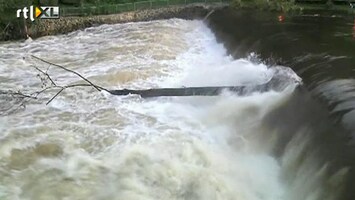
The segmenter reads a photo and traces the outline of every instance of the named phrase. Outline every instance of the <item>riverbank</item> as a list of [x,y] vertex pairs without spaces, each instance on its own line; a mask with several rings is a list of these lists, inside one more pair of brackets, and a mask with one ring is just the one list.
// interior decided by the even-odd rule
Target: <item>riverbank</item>
[[259,12],[261,10],[282,12],[292,14],[317,14],[324,13],[329,16],[355,14],[355,9],[348,9],[345,5],[307,4],[296,4],[288,2],[275,3],[275,1],[271,1],[267,4],[266,1],[247,2],[245,1],[235,0],[230,3],[196,3],[185,5],[178,5],[152,9],[129,11],[117,14],[103,15],[75,16],[62,17],[57,20],[46,20],[40,19],[34,22],[26,21],[18,19],[16,20],[12,20],[11,23],[0,21],[0,41],[17,40],[27,38],[27,35],[32,38],[36,38],[49,35],[63,34],[93,26],[104,24],[122,23],[144,21],[173,18],[192,19],[205,17],[210,11],[223,7],[231,6],[233,8],[238,12],[241,10],[255,10],[255,12]]
[[326,2],[308,1],[299,2],[289,1],[277,1],[255,0],[250,1],[240,0],[234,0],[230,3],[232,7],[238,9],[251,9],[269,11],[280,11],[286,13],[290,13],[301,14],[314,12],[329,13],[340,14],[344,15],[351,14],[355,14],[355,9],[350,7],[349,3],[330,1]]
[[145,21],[174,18],[190,19],[203,18],[212,10],[227,6],[229,4],[216,3],[218,4],[195,4],[180,6],[171,6],[162,8],[147,10],[141,10],[109,15],[103,15],[79,17],[63,17],[57,20],[38,20],[34,22],[26,22],[27,28],[27,32],[20,21],[16,21],[12,24],[7,25],[6,29],[0,33],[0,41],[23,39],[26,38],[26,33],[32,38],[36,38],[49,35],[63,34],[82,29],[103,24],[125,23],[130,22]]

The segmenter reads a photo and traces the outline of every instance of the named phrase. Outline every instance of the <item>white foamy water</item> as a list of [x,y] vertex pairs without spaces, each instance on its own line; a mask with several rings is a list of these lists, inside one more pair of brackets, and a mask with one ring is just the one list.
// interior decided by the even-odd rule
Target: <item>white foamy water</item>
[[[24,108],[0,118],[0,199],[80,199],[171,200],[175,199],[198,200],[270,200],[287,199],[287,189],[282,182],[280,165],[269,153],[272,143],[259,140],[266,130],[261,125],[262,118],[276,106],[287,99],[293,90],[292,86],[283,92],[256,93],[249,96],[240,97],[227,93],[217,97],[186,97],[142,99],[137,96],[118,97],[86,88],[75,88],[67,90],[46,107],[45,103],[54,93],[42,94],[40,102],[32,102]],[[1,88],[34,92],[41,85],[32,66],[36,66],[46,70],[48,65],[30,58],[31,54],[77,71],[97,84],[110,88],[132,88],[241,85],[265,83],[283,69],[273,70],[262,64],[254,64],[247,59],[233,60],[202,21],[170,20],[100,26],[60,36],[44,37],[34,41],[0,44],[0,72]],[[50,67],[49,73],[61,84],[75,83],[79,80],[71,74]],[[285,74],[290,74],[290,70],[285,68]],[[289,78],[298,78],[293,74]]]

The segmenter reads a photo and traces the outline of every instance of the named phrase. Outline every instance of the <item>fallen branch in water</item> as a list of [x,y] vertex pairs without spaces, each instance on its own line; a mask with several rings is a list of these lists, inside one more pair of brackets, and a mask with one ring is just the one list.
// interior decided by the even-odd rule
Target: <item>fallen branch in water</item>
[[[53,63],[37,57],[35,56],[31,56],[34,58],[52,66],[54,66],[76,75],[88,84],[79,84],[63,86],[58,86],[49,75],[48,73],[36,68],[40,72],[53,84],[50,88],[45,88],[44,90],[55,88],[59,89],[58,93],[53,96],[47,103],[48,104],[60,94],[64,90],[68,88],[80,86],[86,86],[93,87],[99,91],[103,90],[113,95],[125,95],[134,94],[139,95],[144,98],[152,97],[169,96],[215,96],[221,94],[225,90],[230,91],[239,95],[243,95],[255,91],[265,91],[270,89],[271,84],[267,83],[267,84],[248,86],[231,86],[209,87],[195,87],[173,88],[162,88],[142,90],[132,90],[128,89],[116,90],[110,90],[97,85],[93,83],[83,76],[77,72],[66,68],[66,67]],[[43,91],[38,92],[42,93]]]
[[8,90],[9,91],[0,90],[0,116],[3,115],[9,114],[13,112],[22,108],[25,108],[26,106],[27,101],[31,99],[35,99],[36,98],[30,95],[26,94],[25,94],[20,91],[16,91]]
[[[74,74],[81,78],[81,79],[85,81],[91,86],[98,90],[99,91],[104,90],[108,91],[104,88],[94,84],[86,78],[77,72],[69,69],[60,65],[56,64],[50,62],[40,58],[32,55],[32,57],[45,63],[49,64],[50,66],[54,66],[69,72]],[[50,80],[51,79],[49,75],[46,73],[45,72],[46,76],[48,76]],[[43,71],[42,72],[43,74]]]
[[224,91],[229,91],[235,94],[240,95],[245,95],[256,91],[260,91],[260,92],[269,90],[271,85],[267,84],[252,86],[230,86],[208,87],[196,87],[174,88],[160,88],[156,89],[138,90],[131,90],[127,89],[117,90],[108,90],[113,95],[125,95],[134,94],[139,95],[144,98],[154,97],[169,96],[216,96],[220,95]]
[[[76,87],[92,87],[96,89],[98,91],[108,91],[108,90],[104,88],[93,83],[79,73],[75,71],[69,69],[63,66],[50,62],[38,57],[34,56],[31,56],[34,58],[49,65],[46,72],[42,70],[35,66],[34,67],[36,70],[40,72],[40,75],[42,75],[46,78],[41,78],[41,80],[44,86],[44,89],[43,89],[32,94],[32,95],[36,95],[36,97],[40,94],[48,90],[55,89],[59,89],[59,91],[45,104],[47,105],[51,102],[61,93],[66,89]],[[48,71],[51,66],[57,67],[61,69],[74,74],[87,83],[85,84],[73,84],[61,86],[56,83],[51,77],[48,73]],[[45,83],[47,79],[49,82],[50,80],[51,86],[47,87]]]
[[[19,107],[25,107],[26,102],[31,99],[37,99],[39,95],[47,91],[52,90],[58,90],[56,94],[49,99],[46,104],[47,105],[50,103],[64,91],[65,89],[77,87],[91,87],[99,91],[105,91],[113,95],[125,95],[134,94],[139,95],[144,98],[152,97],[169,96],[216,96],[221,94],[224,90],[230,91],[238,95],[244,95],[249,94],[256,91],[260,92],[264,92],[278,87],[278,81],[272,79],[268,82],[264,84],[257,85],[241,86],[229,86],[207,87],[195,87],[173,88],[163,88],[140,90],[132,90],[128,89],[116,90],[110,90],[95,84],[76,71],[69,69],[65,67],[45,60],[35,56],[31,57],[49,65],[46,71],[41,69],[36,66],[32,66],[40,73],[37,75],[40,79],[42,84],[42,89],[38,91],[34,92],[30,94],[25,94],[19,91],[18,92],[10,91],[0,91],[0,95],[6,95],[15,99],[18,104],[19,102]],[[51,66],[56,67],[70,73],[74,74],[86,83],[64,85],[60,85],[50,76],[49,71]],[[0,108],[0,113],[4,110]]]
[[[27,103],[31,100],[37,100],[39,95],[45,92],[52,90],[58,90],[56,94],[49,99],[46,104],[47,105],[50,103],[66,89],[70,88],[79,87],[92,87],[99,91],[109,91],[104,88],[93,83],[83,76],[77,72],[69,69],[60,65],[55,64],[35,56],[31,56],[34,58],[49,65],[46,71],[36,66],[31,66],[38,72],[37,76],[42,84],[42,89],[28,94],[20,91],[6,90],[0,90],[0,116],[9,114],[15,112],[21,108],[25,108]],[[53,79],[49,73],[51,66],[59,68],[63,70],[74,74],[84,81],[87,83],[72,84],[66,85],[60,85]]]

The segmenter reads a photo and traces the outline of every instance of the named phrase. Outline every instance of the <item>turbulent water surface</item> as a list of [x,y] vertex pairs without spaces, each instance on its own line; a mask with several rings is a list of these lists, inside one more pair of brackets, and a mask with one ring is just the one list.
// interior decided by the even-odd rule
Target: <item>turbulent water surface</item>
[[[133,95],[122,97],[113,96],[90,88],[72,88],[66,90],[45,107],[45,103],[56,91],[42,93],[38,101],[30,101],[27,106],[5,113],[7,106],[11,106],[7,97],[2,97],[0,106],[3,111],[0,121],[0,199],[46,199],[133,199],[142,199],[231,200],[312,200],[321,199],[336,200],[341,191],[345,176],[350,168],[328,170],[326,161],[317,160],[317,153],[310,152],[309,156],[305,156],[304,149],[309,149],[310,138],[304,134],[308,129],[298,133],[291,123],[289,128],[274,128],[275,121],[282,118],[277,111],[293,98],[299,77],[287,67],[271,67],[258,62],[251,62],[253,55],[243,59],[234,60],[222,45],[217,43],[215,36],[202,21],[192,20],[171,19],[158,21],[99,26],[61,36],[44,37],[33,41],[4,43],[0,45],[0,85],[2,89],[20,90],[29,93],[41,89],[41,83],[33,66],[46,70],[49,66],[30,57],[34,55],[77,71],[97,84],[111,89],[128,88],[147,88],[197,86],[229,86],[267,83],[275,74],[287,77],[283,91],[258,92],[242,97],[226,92],[216,97],[177,97],[144,99]],[[48,71],[55,81],[63,85],[81,81],[76,76],[51,66]],[[278,146],[279,134],[291,134],[295,136]]]

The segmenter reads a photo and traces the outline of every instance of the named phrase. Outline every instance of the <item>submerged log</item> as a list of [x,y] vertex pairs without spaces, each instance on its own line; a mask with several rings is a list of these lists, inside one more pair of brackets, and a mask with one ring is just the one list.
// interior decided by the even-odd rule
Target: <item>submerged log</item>
[[135,94],[139,95],[144,98],[152,97],[167,96],[216,96],[220,95],[224,91],[229,91],[234,93],[238,95],[244,95],[249,94],[253,92],[264,92],[270,90],[270,84],[262,84],[264,85],[248,86],[231,86],[209,87],[196,87],[174,88],[161,88],[142,90],[132,90],[128,89],[116,90],[108,90],[113,95],[124,95]]
[[149,97],[170,96],[215,96],[220,94],[223,89],[232,89],[235,87],[189,87],[185,88],[158,88],[154,89],[138,90],[122,89],[124,90],[111,90],[110,93],[114,95],[124,95],[135,94],[139,95],[144,98]]
[[[41,73],[39,74],[45,77],[42,81],[49,81],[50,86],[46,87],[45,88],[30,95],[30,97],[37,98],[37,96],[47,90],[52,89],[60,89],[47,103],[48,104],[60,94],[63,90],[70,88],[82,86],[88,87],[92,87],[99,91],[104,91],[108,92],[113,95],[125,95],[134,94],[139,95],[144,98],[152,97],[171,96],[216,96],[220,95],[224,91],[228,91],[240,96],[247,95],[256,92],[266,92],[272,90],[277,91],[281,91],[291,84],[295,84],[300,85],[301,81],[294,77],[288,72],[279,68],[274,69],[274,73],[271,79],[267,82],[263,84],[257,85],[227,86],[194,87],[172,88],[160,88],[152,89],[136,90],[128,89],[114,90],[110,90],[100,86],[96,85],[83,76],[77,72],[69,69],[63,66],[56,64],[50,62],[40,58],[32,55],[32,57],[49,65],[46,72],[42,70],[37,67],[34,68]],[[53,66],[74,74],[86,82],[82,84],[76,84],[61,86],[56,83],[50,76],[47,72],[50,66]]]
[[285,75],[275,75],[272,79],[267,82],[263,84],[255,85],[229,86],[204,87],[194,87],[172,88],[161,88],[138,90],[125,89],[119,90],[105,90],[114,95],[125,95],[134,94],[139,95],[144,98],[152,97],[169,96],[216,96],[220,95],[223,91],[228,91],[240,96],[248,95],[255,92],[265,92],[273,90],[274,91],[282,91],[288,86],[295,84],[298,86],[302,83]]

